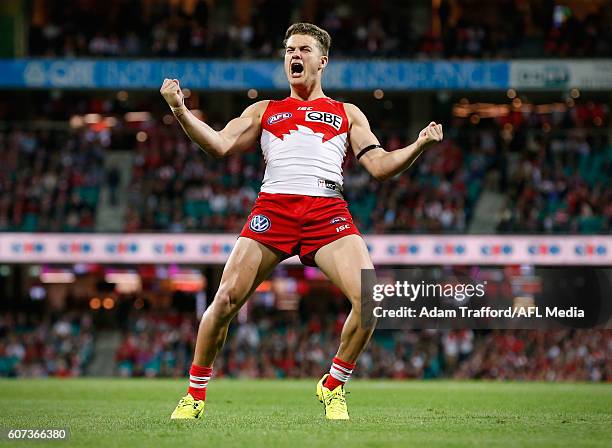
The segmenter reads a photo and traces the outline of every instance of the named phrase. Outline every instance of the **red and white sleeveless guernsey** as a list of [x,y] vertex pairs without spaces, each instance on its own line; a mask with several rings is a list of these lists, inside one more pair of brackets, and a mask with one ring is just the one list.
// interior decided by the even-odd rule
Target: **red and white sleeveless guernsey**
[[342,197],[342,166],[348,147],[348,120],[343,103],[324,97],[309,101],[303,101],[289,97],[281,101],[270,101],[261,121],[262,130],[260,143],[266,164],[266,168],[261,191],[268,193],[282,193],[326,197]]
[[286,256],[299,255],[304,264],[314,265],[314,256],[319,248],[347,235],[360,234],[354,223],[342,194],[342,165],[348,149],[348,120],[343,103],[324,97],[309,101],[303,101],[289,97],[280,101],[270,101],[261,119],[261,147],[266,164],[266,168],[261,191],[250,215],[240,235],[257,241],[281,252]]

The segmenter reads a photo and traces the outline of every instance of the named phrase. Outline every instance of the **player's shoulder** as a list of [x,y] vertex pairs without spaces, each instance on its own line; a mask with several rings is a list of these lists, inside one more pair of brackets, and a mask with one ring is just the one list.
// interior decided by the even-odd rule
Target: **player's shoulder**
[[242,114],[243,117],[261,117],[265,112],[271,100],[262,100],[254,103],[250,105],[246,108]]
[[344,104],[344,109],[345,109],[347,113],[352,112],[361,112],[361,110],[356,106],[352,103],[341,103]]
[[361,113],[361,111],[358,106],[355,105],[351,103],[345,102],[343,104],[347,114],[351,113]]
[[346,102],[343,103],[346,115],[351,123],[357,122],[363,120],[367,120],[365,115],[358,106],[351,103]]

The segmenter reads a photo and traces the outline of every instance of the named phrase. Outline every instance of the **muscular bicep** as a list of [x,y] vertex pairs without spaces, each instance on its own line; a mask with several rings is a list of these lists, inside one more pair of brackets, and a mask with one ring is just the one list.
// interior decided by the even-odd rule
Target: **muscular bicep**
[[233,119],[219,132],[219,136],[224,140],[225,154],[231,154],[247,150],[255,146],[261,131],[261,117],[268,103],[261,101],[250,106],[238,117]]
[[[349,137],[350,145],[356,158],[362,150],[372,145],[381,145],[378,139],[371,130],[369,123],[365,115],[355,106],[351,104],[347,104],[347,114],[351,122],[349,133]],[[376,157],[385,152],[382,148],[378,147],[370,150],[363,155],[359,160],[360,164],[372,175],[377,176],[376,165]]]
[[253,117],[238,117],[230,121],[219,133],[219,135],[222,139],[225,154],[231,154],[244,151],[254,146],[257,140],[259,134],[258,129],[258,124]]

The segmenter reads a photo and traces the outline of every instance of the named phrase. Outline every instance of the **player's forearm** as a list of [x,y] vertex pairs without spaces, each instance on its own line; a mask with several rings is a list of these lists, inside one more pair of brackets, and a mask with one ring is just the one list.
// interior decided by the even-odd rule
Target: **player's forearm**
[[385,180],[389,179],[409,168],[425,149],[425,146],[419,142],[415,142],[403,148],[388,152],[380,152],[376,161],[376,170],[375,177],[380,180]]
[[173,113],[189,138],[195,143],[204,151],[214,157],[222,157],[227,153],[224,139],[220,136],[218,132],[196,117],[184,105],[178,108],[172,108]]

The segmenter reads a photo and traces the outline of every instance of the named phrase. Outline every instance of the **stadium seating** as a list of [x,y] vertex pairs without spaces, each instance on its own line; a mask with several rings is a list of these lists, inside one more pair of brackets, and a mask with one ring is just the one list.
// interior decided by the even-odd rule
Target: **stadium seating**
[[[444,1],[438,10],[433,12],[435,27],[421,32],[405,26],[413,20],[410,3],[404,6],[367,3],[357,8],[350,2],[308,2],[306,6],[293,8],[291,2],[263,1],[258,4],[258,19],[247,12],[230,10],[227,5],[203,1],[177,2],[97,1],[102,7],[92,7],[91,2],[76,5],[67,14],[61,1],[35,2],[35,20],[29,32],[29,53],[34,56],[187,57],[272,57],[277,55],[285,29],[296,15],[304,20],[321,24],[334,35],[333,55],[341,57],[463,58],[574,57],[609,57],[612,53],[610,27],[605,24],[611,5],[576,8],[579,13],[558,21],[551,1],[530,6],[514,1],[490,2]],[[227,27],[216,26],[217,17],[235,16],[234,21]]]
[[0,377],[43,377],[47,376],[66,377],[76,377],[85,374],[93,355],[94,346],[93,325],[91,315],[75,312],[62,313],[61,317],[54,319],[48,314],[43,317],[36,317],[22,313],[3,313],[0,317]]
[[[312,2],[265,0],[254,2],[91,0],[65,7],[65,2],[32,0],[22,6],[31,10],[22,36],[17,31],[11,55],[32,57],[19,82],[23,90],[11,91],[14,74],[8,75],[0,108],[0,232],[239,232],[260,188],[265,166],[258,148],[220,161],[205,156],[184,134],[155,90],[140,90],[138,70],[126,71],[130,84],[102,85],[103,76],[84,77],[87,88],[74,89],[69,80],[78,79],[84,64],[74,73],[64,73],[64,62],[125,58],[133,69],[142,60],[183,64],[184,59],[242,61],[252,59],[279,59],[285,28],[297,18],[320,24],[333,35],[332,59],[359,58],[363,68],[369,61],[398,62],[385,68],[396,69],[404,62],[437,61],[437,74],[453,73],[454,80],[441,90],[407,91],[390,81],[371,93],[370,88],[329,91],[357,104],[373,95],[380,107],[366,112],[385,149],[394,150],[413,142],[415,136],[407,133],[419,120],[441,115],[445,128],[445,141],[424,154],[410,170],[384,183],[375,182],[350,154],[345,163],[345,196],[360,231],[373,234],[470,234],[479,202],[487,192],[500,199],[487,211],[495,224],[486,233],[554,234],[608,234],[612,228],[612,152],[608,85],[587,68],[582,95],[570,82],[568,72],[582,66],[574,62],[527,73],[521,87],[535,80],[545,85],[519,92],[515,78],[503,81],[485,95],[495,106],[468,104],[485,96],[473,85],[465,93],[456,81],[475,78],[481,87],[499,72],[480,69],[501,60],[511,78],[514,60],[533,59],[542,65],[553,59],[612,58],[611,2],[572,2],[571,9],[551,2],[464,0],[429,2],[366,2],[357,9],[354,2],[323,0]],[[435,378],[611,382],[612,336],[609,330],[513,331],[378,331],[359,361],[357,378]],[[103,328],[121,339],[115,354],[114,374],[126,377],[185,377],[191,363],[198,324],[193,312],[182,315],[166,302],[164,312],[140,310],[110,323],[68,306],[58,315],[49,309],[39,317],[14,310],[0,315],[0,377],[83,376],[91,373],[98,329]],[[237,378],[312,378],[326,371],[346,316],[329,307],[318,314],[253,314],[232,324],[228,341],[215,365],[215,376]],[[216,130],[247,104],[243,91],[223,92],[212,89],[195,92],[186,104],[199,108]],[[34,300],[26,291],[38,277],[3,264],[6,296],[15,295],[16,308]],[[129,161],[121,172],[108,169],[109,153],[117,151]],[[103,206],[117,226],[112,230],[97,227]],[[248,93],[249,103],[270,93],[257,86]],[[113,289],[112,305],[125,306],[125,295]],[[256,7],[257,15],[233,9],[237,5]],[[206,245],[199,251],[224,251],[224,247]],[[127,121],[126,113],[136,111],[141,118]],[[120,202],[126,211],[115,215],[113,207]],[[45,67],[46,56],[54,58],[54,68]],[[414,99],[423,113],[405,105]],[[99,287],[116,288],[98,277]],[[478,108],[504,110],[487,115]],[[117,257],[131,246],[121,243]],[[201,276],[212,283],[216,273]],[[103,200],[105,189],[110,192],[108,205]],[[277,84],[272,95],[283,95]],[[486,243],[479,250],[490,256]],[[110,243],[103,249],[115,253]]]
[[[612,188],[607,181],[612,161],[612,147],[605,132],[610,120],[609,105],[577,100],[563,111],[546,114],[520,110],[496,119],[453,118],[448,124],[446,139],[442,144],[423,155],[409,172],[383,183],[374,182],[351,155],[345,163],[345,196],[360,230],[369,233],[459,233],[467,230],[473,218],[473,210],[483,190],[500,192],[504,198],[495,211],[499,233],[604,233],[610,230],[612,217]],[[239,232],[259,189],[264,170],[263,160],[257,149],[219,161],[206,156],[185,137],[180,127],[171,121],[166,125],[160,116],[146,125],[146,140],[137,142],[135,130],[123,125],[101,130],[94,125],[62,130],[22,130],[16,127],[0,132],[0,153],[6,162],[0,168],[0,185],[8,194],[0,198],[0,231],[94,231],[101,189],[112,181],[111,173],[104,169],[104,158],[115,145],[130,150],[132,164],[130,186],[116,193],[127,197],[127,213],[122,228],[127,232],[149,231],[192,232]],[[410,137],[387,128],[382,118],[371,120],[378,128],[374,130],[389,151],[410,143]],[[114,105],[109,113],[120,113]]]
[[[464,379],[471,378],[555,381],[609,381],[609,363],[612,335],[606,331],[565,330],[553,331],[485,331],[459,330],[443,331],[378,332],[361,359],[357,376],[365,378],[390,377],[398,379],[451,377]],[[323,321],[315,315],[302,322],[288,315],[264,316],[245,323],[234,322],[227,343],[215,366],[216,377],[255,378],[317,377],[325,368],[332,349],[338,341],[344,315],[328,314]],[[91,314],[70,311],[58,319],[28,317],[22,313],[3,315],[0,319],[0,377],[81,376],[86,373],[94,352],[94,327]],[[163,313],[139,311],[130,315],[125,323],[123,337],[115,356],[115,371],[120,376],[181,377],[185,375],[190,366],[197,322],[193,316],[175,312]]]

